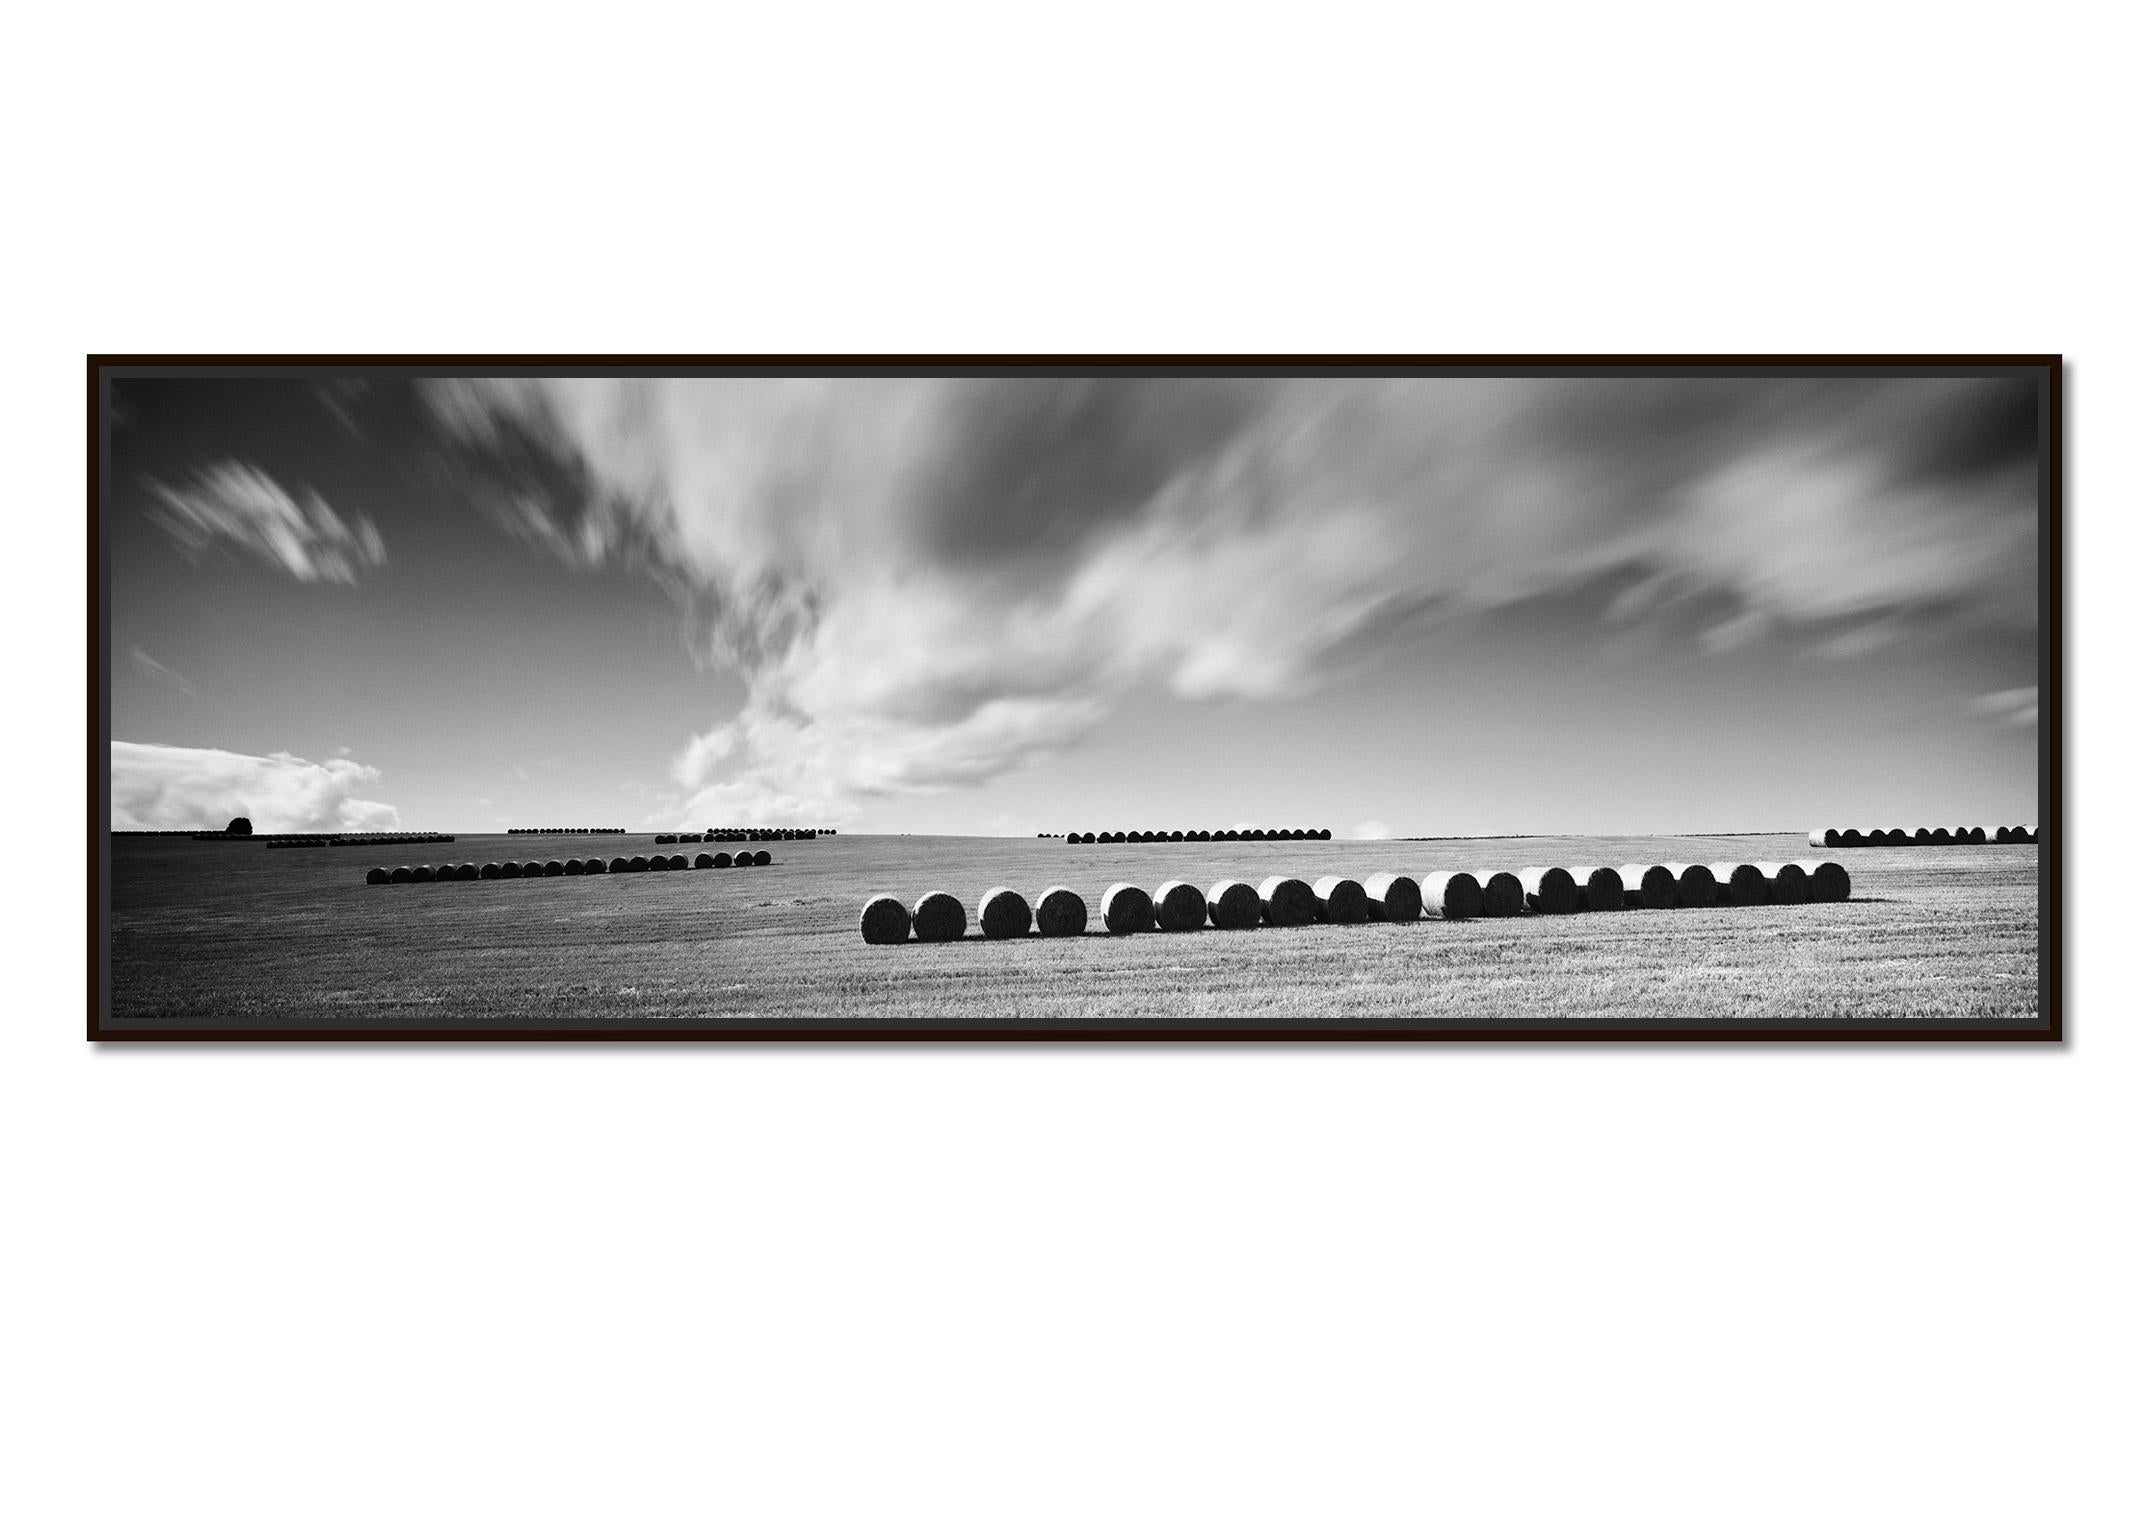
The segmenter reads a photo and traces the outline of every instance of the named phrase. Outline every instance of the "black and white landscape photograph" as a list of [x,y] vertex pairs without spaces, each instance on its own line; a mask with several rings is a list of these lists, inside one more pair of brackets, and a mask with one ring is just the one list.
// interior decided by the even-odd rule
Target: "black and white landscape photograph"
[[2057,366],[2050,359],[1533,362],[1111,360],[462,366],[362,358],[245,363],[94,360],[92,553],[101,600],[94,1031],[1251,1034],[2055,1030],[2048,892]]

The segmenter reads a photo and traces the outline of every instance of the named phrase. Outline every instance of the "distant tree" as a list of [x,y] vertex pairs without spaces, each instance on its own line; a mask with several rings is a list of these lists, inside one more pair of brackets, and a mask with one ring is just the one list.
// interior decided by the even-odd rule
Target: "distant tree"
[[249,818],[241,815],[233,819],[227,824],[226,833],[233,836],[250,837],[253,833],[253,826]]

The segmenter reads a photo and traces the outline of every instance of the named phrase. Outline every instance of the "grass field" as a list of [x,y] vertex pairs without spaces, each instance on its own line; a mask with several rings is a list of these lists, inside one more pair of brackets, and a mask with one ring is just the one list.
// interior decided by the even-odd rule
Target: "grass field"
[[[111,841],[111,995],[114,1020],[165,1017],[364,1021],[757,1016],[1806,1017],[2035,1016],[2038,1005],[2037,846],[1808,850],[1800,834],[1719,837],[1581,838],[1073,847],[1047,840],[850,835],[772,845],[768,868],[404,886],[364,885],[371,865],[654,853],[647,835],[538,838],[471,834],[450,845],[381,849],[290,849],[137,837]],[[1417,924],[1115,936],[1104,933],[1097,900],[1111,882],[1302,876],[1563,865],[1822,859],[1851,870],[1853,901],[1832,905],[1646,911]],[[1088,934],[989,943],[975,933],[978,896],[1003,883],[1034,899],[1050,884],[1072,885],[1091,905]],[[970,907],[971,935],[956,944],[867,947],[857,931],[864,901],[885,889],[909,901],[940,887]]]

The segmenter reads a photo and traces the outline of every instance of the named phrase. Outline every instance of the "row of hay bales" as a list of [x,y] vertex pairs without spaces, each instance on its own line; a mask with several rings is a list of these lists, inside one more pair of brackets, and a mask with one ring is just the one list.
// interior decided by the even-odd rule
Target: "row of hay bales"
[[[1064,839],[1069,844],[1168,843],[1189,842],[1330,840],[1330,830],[1324,829],[1255,830],[1218,830],[1213,832],[1197,830],[1088,832],[1069,832]],[[1048,838],[1054,835],[1038,834],[1039,838]]]
[[511,828],[506,831],[509,836],[568,836],[591,835],[622,835],[627,831],[623,828]]
[[836,829],[764,828],[751,829],[739,828],[709,828],[703,835],[679,834],[680,841],[689,842],[701,838],[713,841],[751,840],[756,841],[786,841],[815,838],[820,835],[834,836]]
[[365,884],[399,884],[449,881],[638,873],[766,866],[772,862],[768,850],[740,850],[736,852],[702,852],[690,863],[685,855],[601,858],[487,862],[480,866],[469,863],[369,869],[365,877]]
[[[1579,873],[1558,866],[1509,871],[1432,872],[1422,880],[1385,871],[1363,880],[1331,875],[1311,882],[1275,875],[1257,883],[1227,877],[1204,889],[1175,879],[1150,891],[1132,883],[1114,883],[1103,892],[1099,909],[1108,933],[1416,921],[1428,917],[1452,921],[1647,908],[1739,906],[1847,901],[1851,878],[1840,864],[1722,862],[1714,865],[1597,867]],[[1080,894],[1062,885],[1047,889],[1034,906],[1010,887],[991,887],[977,904],[976,925],[985,938],[1060,937],[1086,933],[1090,910]],[[968,933],[971,915],[958,898],[934,890],[909,906],[888,892],[870,898],[860,916],[860,931],[867,944],[952,941]]]
[[2039,842],[2037,825],[1947,827],[1942,826],[1861,830],[1857,829],[1814,829],[1807,834],[1810,847],[1882,847],[1934,845],[2035,844]]
[[[397,832],[372,834],[336,834],[320,836],[279,836],[267,840],[268,847],[373,847],[416,844],[455,843],[455,835],[435,832]],[[228,835],[213,835],[221,839]]]

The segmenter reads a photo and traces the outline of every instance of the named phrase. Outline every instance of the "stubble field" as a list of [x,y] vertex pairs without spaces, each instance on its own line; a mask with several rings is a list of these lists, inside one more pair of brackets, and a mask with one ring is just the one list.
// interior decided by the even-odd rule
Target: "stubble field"
[[[653,854],[648,835],[537,838],[471,834],[446,845],[268,851],[259,844],[116,837],[110,866],[113,1020],[420,1021],[770,1017],[1600,1017],[2031,1017],[2038,1011],[2038,859],[2034,845],[1808,851],[1801,836],[1768,835],[1070,847],[1057,840],[850,835],[767,845],[774,863],[764,868],[385,886],[363,884],[372,865]],[[1850,869],[1853,899],[1845,904],[1627,912],[1492,920],[1115,936],[1103,931],[1098,899],[1110,883],[1350,874],[1660,863],[1825,858]],[[1012,885],[1031,899],[1055,883],[1079,890],[1091,909],[1086,935],[987,942],[976,934],[976,903],[988,886]],[[864,901],[884,889],[911,901],[939,887],[970,907],[971,935],[953,944],[867,947],[857,931]]]

